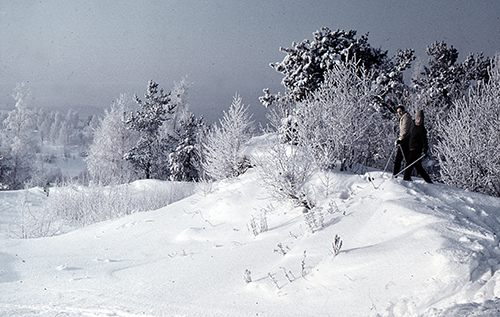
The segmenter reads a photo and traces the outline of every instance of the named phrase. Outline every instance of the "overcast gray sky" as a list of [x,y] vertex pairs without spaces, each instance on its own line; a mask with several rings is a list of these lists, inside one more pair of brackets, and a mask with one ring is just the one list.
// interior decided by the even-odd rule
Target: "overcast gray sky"
[[312,38],[312,33],[325,26],[331,29],[357,30],[359,36],[368,32],[370,45],[387,50],[392,57],[398,49],[414,48],[418,57],[426,59],[425,51],[426,45],[442,40],[458,49],[462,59],[470,52],[483,51],[487,57],[500,50],[500,6],[498,0],[364,0],[334,1],[330,0],[289,1],[283,0],[82,0],[77,1],[63,0],[0,0],[0,108],[12,107],[14,103],[11,93],[17,83],[28,82],[34,98],[30,104],[35,107],[57,106],[64,107],[107,107],[122,93],[144,95],[148,81],[152,79],[168,91],[185,76],[194,83],[190,91],[190,108],[198,115],[204,115],[209,121],[219,117],[229,106],[235,93],[239,93],[257,119],[264,110],[257,99],[268,86],[273,93],[279,90],[282,76],[269,67],[269,63],[280,61],[285,57],[278,47]]

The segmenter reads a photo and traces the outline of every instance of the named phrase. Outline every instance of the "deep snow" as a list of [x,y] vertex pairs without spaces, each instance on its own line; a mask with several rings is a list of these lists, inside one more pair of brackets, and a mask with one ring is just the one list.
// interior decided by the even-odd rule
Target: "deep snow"
[[[0,192],[0,316],[420,316],[496,316],[500,314],[500,254],[498,233],[500,229],[500,199],[437,184],[427,184],[417,178],[412,182],[393,179],[378,170],[361,175],[334,172],[326,198],[325,175],[317,173],[307,184],[317,203],[315,215],[318,224],[323,216],[323,227],[312,233],[301,210],[288,202],[275,202],[260,181],[256,170],[252,169],[238,178],[199,186],[196,194],[158,210],[133,214],[120,219],[100,223],[52,237],[24,240],[9,237],[9,224],[15,223],[20,206],[18,200],[27,194],[32,208],[41,205],[46,197],[41,188],[20,191]],[[250,153],[264,152],[267,136],[252,139]],[[339,253],[335,256],[332,243],[337,234],[343,242]],[[260,226],[267,223],[268,231],[260,232]],[[147,186],[148,181],[140,181],[134,186]],[[254,236],[252,221],[258,226]]]

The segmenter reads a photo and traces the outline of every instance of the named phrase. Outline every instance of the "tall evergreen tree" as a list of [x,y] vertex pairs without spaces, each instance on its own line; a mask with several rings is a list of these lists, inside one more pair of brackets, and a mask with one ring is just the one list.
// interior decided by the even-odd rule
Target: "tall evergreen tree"
[[482,53],[476,54],[470,53],[462,63],[458,62],[459,51],[452,46],[448,47],[445,42],[435,42],[427,47],[427,54],[429,57],[427,64],[421,64],[416,70],[412,80],[412,87],[408,104],[410,112],[415,112],[420,109],[424,110],[426,118],[426,128],[429,133],[429,141],[431,145],[435,145],[440,138],[437,127],[439,123],[447,118],[454,102],[460,100],[467,95],[468,89],[478,81],[488,81],[488,67],[490,67],[490,59],[484,57]]
[[162,89],[158,90],[158,84],[150,79],[148,84],[147,91],[144,102],[135,95],[134,98],[140,109],[131,115],[127,121],[129,128],[138,132],[140,136],[135,146],[125,154],[125,159],[129,161],[137,171],[141,171],[144,175],[146,179],[153,178],[166,179],[168,176],[168,168],[167,166],[169,149],[170,147],[166,139],[160,137],[159,129],[166,121],[170,119],[175,107],[171,102],[170,93],[165,93]]
[[317,90],[325,78],[325,74],[333,68],[336,64],[354,61],[359,66],[368,71],[373,71],[376,75],[378,84],[386,87],[385,92],[381,97],[381,104],[388,107],[390,111],[395,112],[394,108],[387,104],[387,98],[393,98],[394,94],[400,93],[403,86],[403,71],[409,67],[414,58],[413,50],[398,51],[395,57],[389,58],[386,51],[371,47],[368,41],[368,34],[357,38],[355,30],[346,31],[342,30],[333,31],[325,27],[313,33],[313,41],[305,40],[299,43],[293,43],[291,48],[279,48],[287,54],[282,61],[270,64],[272,68],[283,74],[282,84],[285,89],[284,95],[279,94],[275,95],[270,94],[268,89],[264,89],[265,95],[260,98],[261,102],[267,107],[274,103],[289,105],[306,99]]
[[172,152],[169,155],[170,180],[177,181],[197,181],[200,177],[201,169],[200,137],[203,130],[203,118],[196,118],[194,114],[191,114],[188,118],[180,120],[176,127],[176,135],[175,140],[172,140],[175,145]]
[[429,106],[439,107],[446,110],[452,105],[453,101],[457,100],[466,94],[467,90],[474,81],[483,80],[488,81],[488,72],[487,70],[490,65],[490,59],[484,57],[482,53],[475,54],[469,53],[464,62],[460,63],[458,61],[459,51],[452,46],[448,47],[446,43],[443,41],[433,43],[427,47],[428,64],[421,67],[412,79],[414,89],[422,102]]

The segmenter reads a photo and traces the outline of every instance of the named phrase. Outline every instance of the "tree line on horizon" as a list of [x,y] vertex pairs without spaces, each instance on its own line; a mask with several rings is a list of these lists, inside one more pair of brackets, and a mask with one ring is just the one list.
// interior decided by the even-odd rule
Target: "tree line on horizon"
[[[268,131],[279,135],[267,162],[245,157],[241,151],[250,139],[255,127],[240,97],[236,94],[229,108],[218,123],[208,126],[188,109],[187,95],[190,85],[186,80],[176,83],[171,92],[166,92],[152,79],[148,84],[143,98],[120,96],[99,120],[92,118],[83,122],[71,111],[65,117],[57,113],[48,114],[30,109],[27,104],[29,92],[20,85],[14,91],[15,109],[2,117],[0,152],[0,183],[4,189],[18,189],[28,182],[40,186],[61,180],[62,176],[58,169],[47,170],[47,166],[55,157],[44,152],[44,148],[63,148],[67,156],[69,147],[76,147],[85,157],[87,169],[80,177],[80,182],[106,185],[127,183],[137,179],[156,179],[176,181],[210,181],[239,176],[252,166],[260,168],[263,179],[277,195],[292,199],[298,204],[307,205],[307,190],[304,185],[309,169],[361,172],[368,167],[383,168],[391,158],[397,133],[396,106],[403,105],[411,115],[423,109],[430,142],[430,156],[426,163],[434,180],[457,187],[500,197],[500,67],[500,54],[487,58],[481,53],[467,55],[463,62],[458,62],[458,51],[444,42],[434,42],[427,47],[428,62],[416,62],[413,49],[400,50],[391,58],[386,51],[370,46],[367,34],[357,38],[355,30],[346,31],[323,28],[313,33],[313,39],[295,43],[290,47],[279,49],[286,54],[282,61],[270,65],[283,76],[282,83],[284,91],[273,94],[266,88],[260,100],[266,108],[271,127]],[[413,66],[413,75],[408,85],[403,75]],[[288,146],[298,149],[292,156],[283,154]]]

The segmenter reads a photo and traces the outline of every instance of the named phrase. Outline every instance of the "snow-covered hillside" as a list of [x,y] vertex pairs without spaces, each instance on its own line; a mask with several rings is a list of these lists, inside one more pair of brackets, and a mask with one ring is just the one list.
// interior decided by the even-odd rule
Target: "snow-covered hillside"
[[[313,215],[302,214],[303,209],[286,202],[273,201],[254,168],[238,178],[200,186],[196,194],[158,210],[134,214],[117,220],[100,223],[53,237],[25,240],[8,238],[7,231],[19,208],[17,201],[26,192],[0,192],[0,316],[420,316],[498,316],[500,308],[500,254],[498,233],[500,229],[500,199],[436,184],[427,184],[417,178],[412,182],[391,179],[377,170],[363,175],[333,173],[327,197],[322,174],[315,175],[308,183],[318,205]],[[46,196],[40,188],[29,190],[32,205],[42,204]],[[342,243],[339,254],[335,254],[334,240],[337,235]],[[254,149],[263,150],[263,139],[255,138]]]

